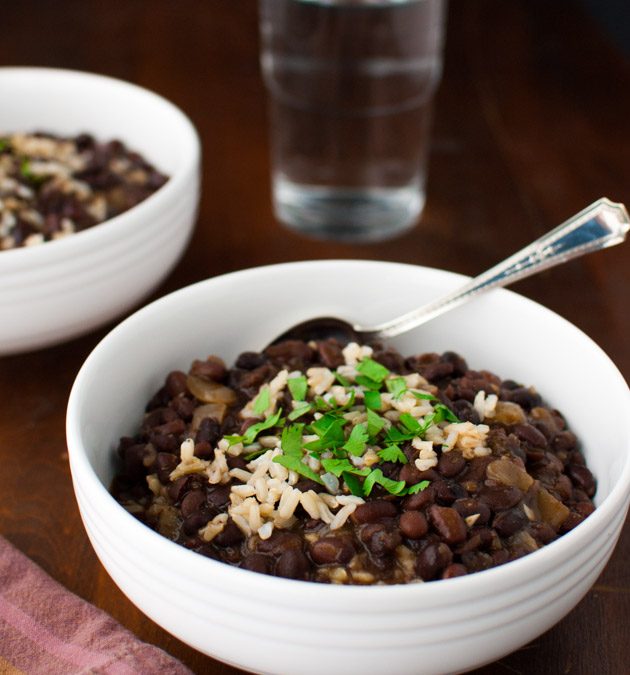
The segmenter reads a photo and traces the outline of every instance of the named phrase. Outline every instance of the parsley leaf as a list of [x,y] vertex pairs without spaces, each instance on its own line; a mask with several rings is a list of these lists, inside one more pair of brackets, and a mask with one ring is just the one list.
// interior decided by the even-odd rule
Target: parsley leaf
[[351,381],[337,371],[336,370],[334,374],[336,379],[342,386],[343,386],[347,388],[351,387],[352,385]]
[[418,436],[422,431],[422,427],[416,418],[414,418],[411,414],[407,413],[401,413],[399,420],[408,431]]
[[296,408],[287,416],[290,421],[294,421],[305,414],[311,412],[313,406],[309,403],[303,403],[305,404]]
[[347,472],[342,472],[342,478],[352,494],[355,496],[362,497],[364,496],[363,488],[361,482],[357,476],[351,473]]
[[461,421],[446,405],[439,403],[434,406],[435,416],[436,416],[432,423],[437,424],[444,420],[451,422],[459,423]]
[[320,437],[318,440],[308,443],[304,446],[307,450],[322,451],[339,447],[345,443],[345,436],[343,430],[346,420],[332,413],[327,413],[318,420],[314,421],[310,426],[311,430]]
[[306,377],[302,375],[288,379],[287,385],[291,393],[293,399],[297,401],[304,401],[306,397],[308,386]]
[[10,144],[9,139],[5,138],[0,138],[0,153],[9,148]]
[[254,442],[257,435],[262,431],[273,427],[279,424],[282,412],[280,407],[276,412],[276,413],[263,421],[255,424],[247,428],[245,434],[241,435],[229,435],[224,437],[229,443],[231,445],[241,442],[245,445],[249,445]]
[[381,383],[389,375],[390,371],[384,366],[370,358],[366,358],[357,364],[356,369],[362,375],[376,382]]
[[373,438],[377,436],[380,431],[381,431],[385,424],[385,420],[376,413],[371,409],[367,407],[367,429],[369,436]]
[[270,391],[268,386],[267,386],[261,390],[258,395],[255,399],[253,403],[253,410],[257,415],[261,415],[269,408],[270,404]]
[[262,448],[253,451],[244,456],[244,460],[250,461],[262,455],[269,450],[266,448],[262,447]]
[[406,490],[406,494],[415,494],[424,490],[431,482],[427,480],[424,480],[411,486]]
[[365,452],[366,446],[369,436],[366,424],[357,424],[352,429],[347,441],[342,447],[350,454],[356,456],[360,456]]
[[369,390],[379,390],[381,386],[381,382],[378,381],[363,375],[358,375],[356,378],[356,383]]
[[364,400],[366,408],[374,410],[375,409],[381,409],[382,405],[381,397],[380,392],[371,390],[364,391]]
[[407,390],[407,385],[405,379],[402,377],[396,377],[385,380],[385,384],[387,389],[392,395],[395,400],[399,400],[402,396]]
[[438,400],[434,395],[427,393],[412,391],[412,394],[417,398],[423,400]]
[[321,459],[321,464],[326,471],[333,474],[338,477],[344,472],[359,476],[365,476],[369,474],[371,470],[367,468],[360,469],[354,466],[347,457],[338,459],[326,458]]
[[366,478],[363,484],[363,489],[366,496],[370,494],[375,484],[377,483],[382,486],[385,490],[391,494],[397,495],[403,493],[405,486],[405,481],[394,481],[384,476],[380,469],[374,469]]
[[407,458],[403,451],[399,447],[395,445],[390,445],[382,449],[377,454],[381,459],[382,461],[397,462],[404,464],[408,462]]
[[394,444],[398,444],[408,440],[410,440],[414,437],[415,433],[405,433],[400,430],[396,427],[392,425],[388,430],[385,436],[385,440],[389,443]]
[[293,471],[318,483],[323,485],[323,482],[320,476],[309,467],[302,462],[300,458],[294,456],[278,455],[272,460],[276,463],[280,464],[288,469]]
[[300,423],[287,426],[285,426],[282,432],[281,443],[281,447],[285,455],[290,455],[300,457],[302,456],[302,433],[304,425],[305,424]]

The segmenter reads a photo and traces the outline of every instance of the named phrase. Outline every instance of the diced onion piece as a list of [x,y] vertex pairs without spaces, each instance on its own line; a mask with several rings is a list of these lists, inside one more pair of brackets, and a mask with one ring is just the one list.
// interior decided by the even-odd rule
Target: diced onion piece
[[487,468],[487,476],[491,479],[508,486],[514,486],[526,492],[535,480],[520,466],[506,457],[503,457],[490,463]]
[[223,385],[189,374],[186,381],[187,388],[197,399],[205,403],[221,403],[229,406],[235,403],[236,399],[236,395],[233,390]]
[[203,419],[208,418],[214,418],[220,423],[222,422],[228,407],[222,403],[209,403],[198,407],[194,410],[192,420],[192,431],[197,431]]
[[543,488],[538,491],[537,498],[537,504],[543,521],[550,525],[554,530],[558,530],[570,513],[569,509],[561,502]]

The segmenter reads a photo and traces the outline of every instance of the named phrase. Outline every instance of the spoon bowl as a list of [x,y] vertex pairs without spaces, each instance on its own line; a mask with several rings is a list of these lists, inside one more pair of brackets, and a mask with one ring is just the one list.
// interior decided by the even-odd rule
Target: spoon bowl
[[403,334],[489,290],[504,286],[580,256],[623,242],[630,226],[630,218],[624,205],[601,198],[546,234],[511,256],[447,295],[384,323],[371,327],[352,324],[340,318],[325,316],[306,320],[295,325],[274,339],[270,344],[275,344],[287,340],[322,340],[333,337],[344,343],[350,342],[369,343]]

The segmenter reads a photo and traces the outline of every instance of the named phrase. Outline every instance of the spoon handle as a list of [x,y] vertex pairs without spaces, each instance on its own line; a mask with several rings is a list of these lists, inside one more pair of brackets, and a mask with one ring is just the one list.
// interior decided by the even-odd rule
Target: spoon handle
[[368,334],[382,338],[393,337],[414,328],[462,303],[471,297],[491,289],[504,286],[579,256],[620,243],[624,240],[630,225],[630,218],[623,204],[612,202],[605,198],[601,198],[571,218],[508,258],[447,295],[399,317],[367,330]]

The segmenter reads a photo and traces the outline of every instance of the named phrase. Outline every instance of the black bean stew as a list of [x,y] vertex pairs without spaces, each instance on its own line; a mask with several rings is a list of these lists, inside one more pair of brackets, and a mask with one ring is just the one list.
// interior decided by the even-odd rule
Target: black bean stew
[[450,578],[497,566],[537,550],[575,527],[594,510],[595,480],[560,412],[547,406],[535,390],[487,371],[472,371],[460,355],[430,353],[404,358],[391,348],[342,345],[330,340],[317,343],[290,341],[267,348],[263,353],[243,352],[230,370],[215,356],[193,362],[189,372],[173,371],[149,403],[138,433],[119,442],[119,468],[112,490],[117,500],[137,518],[166,537],[204,555],[245,569],[288,578],[344,584],[387,584]]
[[107,220],[131,208],[148,197],[167,181],[167,177],[159,172],[140,155],[130,150],[120,141],[99,142],[86,133],[71,138],[59,137],[48,133],[15,134],[0,135],[0,250],[29,246],[64,237]]

